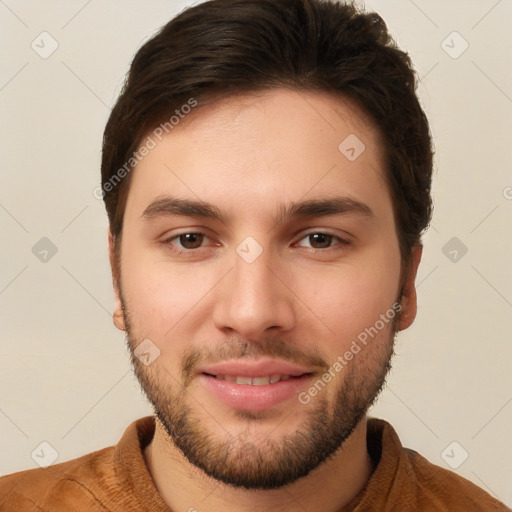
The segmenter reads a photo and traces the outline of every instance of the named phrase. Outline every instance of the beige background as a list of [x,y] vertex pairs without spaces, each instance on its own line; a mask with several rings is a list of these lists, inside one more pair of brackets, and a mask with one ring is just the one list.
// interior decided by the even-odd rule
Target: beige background
[[[122,334],[113,327],[111,317],[113,302],[107,256],[107,221],[102,202],[91,193],[98,184],[102,131],[134,52],[148,37],[190,1],[128,1],[98,0],[48,1],[1,0],[0,4],[1,64],[0,84],[1,148],[0,199],[1,252],[0,271],[0,433],[0,475],[37,466],[30,454],[46,440],[64,461],[116,442],[130,421],[151,412],[132,375]],[[366,3],[382,15],[401,46],[409,52],[422,79],[419,92],[436,140],[435,213],[432,227],[424,239],[425,251],[418,278],[419,316],[414,326],[399,337],[392,375],[372,414],[391,421],[404,443],[443,468],[469,455],[456,471],[512,506],[512,451],[510,440],[512,408],[510,319],[512,315],[511,237],[512,205],[511,141],[512,133],[512,70],[510,64],[512,4],[509,0],[374,0]],[[31,252],[34,245],[43,237],[48,237],[59,251],[43,263]],[[49,36],[38,36],[45,30],[59,43],[55,52],[45,60],[31,48],[32,41],[51,49]],[[460,247],[445,246],[455,236]],[[469,250],[461,257],[461,243]],[[460,56],[465,40],[470,46]]]

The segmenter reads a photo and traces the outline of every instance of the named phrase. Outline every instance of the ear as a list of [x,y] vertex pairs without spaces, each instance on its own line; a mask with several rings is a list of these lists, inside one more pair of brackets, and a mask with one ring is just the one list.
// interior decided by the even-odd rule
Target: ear
[[122,306],[120,290],[120,270],[116,261],[115,252],[115,238],[109,228],[108,238],[109,256],[113,286],[115,297],[115,303],[113,315],[113,324],[120,330],[125,331],[126,327],[123,308]]
[[417,311],[417,297],[415,283],[418,268],[421,258],[423,246],[419,244],[412,248],[411,253],[411,258],[408,271],[404,281],[402,292],[401,301],[402,308],[400,312],[400,315],[397,326],[397,330],[401,331],[407,329],[414,321]]

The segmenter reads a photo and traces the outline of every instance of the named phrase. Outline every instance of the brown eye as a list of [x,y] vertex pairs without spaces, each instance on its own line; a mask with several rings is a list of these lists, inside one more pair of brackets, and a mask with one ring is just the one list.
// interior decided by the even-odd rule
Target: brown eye
[[351,244],[347,239],[343,239],[336,235],[324,232],[313,232],[303,236],[298,245],[302,247],[320,251],[328,249],[342,249]]
[[196,249],[201,247],[205,235],[201,233],[186,233],[178,236],[179,241],[182,247],[186,249]]
[[311,246],[316,249],[325,248],[330,247],[334,236],[329,234],[323,233],[316,233],[308,235]]

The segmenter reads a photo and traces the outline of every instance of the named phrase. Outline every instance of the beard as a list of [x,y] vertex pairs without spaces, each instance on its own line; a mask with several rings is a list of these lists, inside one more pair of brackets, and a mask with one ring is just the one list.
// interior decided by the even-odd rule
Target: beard
[[[215,349],[188,348],[182,357],[180,380],[157,362],[145,367],[134,354],[134,350],[142,340],[135,337],[131,316],[123,301],[127,340],[135,373],[143,391],[152,405],[156,416],[170,439],[189,462],[217,481],[239,488],[269,490],[288,485],[307,475],[334,454],[342,446],[366,415],[368,409],[374,403],[384,386],[386,377],[391,367],[396,321],[395,317],[386,339],[375,339],[371,342],[375,346],[365,347],[367,354],[358,354],[329,384],[338,386],[334,398],[329,401],[326,390],[321,390],[310,402],[304,419],[293,433],[283,435],[276,439],[257,433],[257,423],[267,418],[266,412],[234,410],[235,417],[246,422],[247,429],[233,434],[216,420],[189,392],[198,365],[207,361],[269,356],[290,362],[329,367],[325,359],[316,351],[303,351],[276,337],[265,339],[256,343],[232,338]],[[222,434],[210,432],[205,424],[205,415],[223,429]],[[300,407],[306,405],[297,405],[275,426],[274,430]]]

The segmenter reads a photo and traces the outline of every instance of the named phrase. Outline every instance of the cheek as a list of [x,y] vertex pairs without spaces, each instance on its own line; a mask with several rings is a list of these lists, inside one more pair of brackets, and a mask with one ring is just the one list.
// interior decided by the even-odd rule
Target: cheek
[[[400,266],[399,255],[391,251],[388,255],[372,252],[371,256],[359,258],[353,262],[323,269],[312,278],[311,272],[304,271],[294,277],[294,281],[297,285],[297,294],[318,317],[316,335],[322,335],[331,340],[324,347],[333,359],[345,352],[359,335],[364,339],[364,333],[378,322],[377,327],[379,332],[375,339],[387,338],[391,328],[391,321],[397,312],[392,308],[398,297]],[[309,321],[303,325],[306,330],[311,332],[311,315],[308,315]],[[381,315],[386,315],[387,321],[382,324]]]
[[161,342],[174,333],[178,327],[178,323],[188,314],[203,293],[203,284],[192,278],[189,271],[181,271],[180,267],[169,265],[162,256],[153,251],[143,247],[143,244],[132,241],[128,236],[123,239],[121,269],[121,281],[123,294],[130,312],[134,334],[138,338],[146,337]]
[[174,333],[178,327],[178,323],[190,312],[201,297],[201,286],[196,286],[196,282],[191,282],[190,276],[186,277],[176,272],[166,272],[157,266],[150,269],[141,265],[134,265],[134,270],[127,279],[123,276],[123,289],[125,296],[128,300],[131,314],[135,317],[135,321],[139,334],[157,340],[163,340]]

